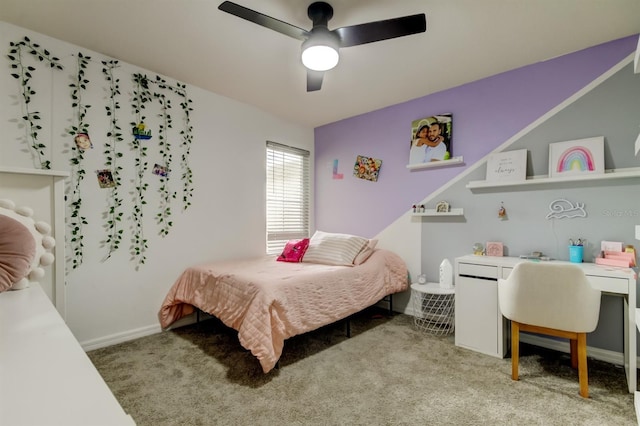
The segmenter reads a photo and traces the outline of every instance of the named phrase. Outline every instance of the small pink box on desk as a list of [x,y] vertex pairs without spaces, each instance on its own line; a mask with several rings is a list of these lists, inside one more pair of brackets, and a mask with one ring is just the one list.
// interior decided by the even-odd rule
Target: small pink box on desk
[[598,264],[611,266],[628,267],[634,266],[635,260],[634,253],[608,251],[604,251],[604,257],[598,257],[595,259],[595,263]]

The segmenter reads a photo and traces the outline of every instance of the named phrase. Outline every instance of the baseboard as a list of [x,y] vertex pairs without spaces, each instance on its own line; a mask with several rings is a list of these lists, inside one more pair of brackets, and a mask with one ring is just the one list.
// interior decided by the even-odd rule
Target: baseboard
[[126,331],[127,332],[118,333],[91,340],[80,342],[81,347],[86,351],[93,350],[113,345],[127,341],[132,340],[161,332],[162,330],[159,324],[157,324]]
[[[519,341],[553,350],[570,353],[569,342],[565,340],[561,341],[538,336],[525,333],[521,333]],[[618,365],[624,365],[624,354],[622,353],[588,346],[587,351],[588,357],[613,364]]]
[[[110,335],[103,337],[82,342],[80,342],[81,347],[86,351],[94,350],[143,337],[161,332],[162,328],[157,324]],[[188,325],[193,324],[199,321],[203,321],[215,317],[203,312],[195,312],[174,322],[168,329],[173,329]]]

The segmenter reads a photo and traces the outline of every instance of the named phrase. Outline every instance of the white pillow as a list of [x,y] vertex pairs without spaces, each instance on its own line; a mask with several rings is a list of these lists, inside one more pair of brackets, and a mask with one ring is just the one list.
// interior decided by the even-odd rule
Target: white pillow
[[366,245],[362,249],[358,254],[354,260],[353,265],[359,265],[363,263],[370,257],[374,250],[377,244],[378,240],[376,239],[370,239]]
[[320,231],[316,231],[310,240],[308,248],[302,260],[303,262],[336,265],[352,266],[355,258],[369,241],[368,239],[361,237],[347,234],[333,233],[328,233]]

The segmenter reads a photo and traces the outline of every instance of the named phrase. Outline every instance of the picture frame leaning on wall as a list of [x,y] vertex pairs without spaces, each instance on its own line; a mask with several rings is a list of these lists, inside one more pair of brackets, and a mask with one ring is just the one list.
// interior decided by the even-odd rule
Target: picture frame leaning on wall
[[514,182],[526,180],[527,152],[526,148],[521,150],[507,151],[500,152],[489,154],[486,167],[486,181],[497,181]]
[[553,143],[549,144],[549,177],[559,178],[566,177],[575,177],[576,175],[599,174],[605,174],[604,159],[604,136],[595,137],[576,140]]

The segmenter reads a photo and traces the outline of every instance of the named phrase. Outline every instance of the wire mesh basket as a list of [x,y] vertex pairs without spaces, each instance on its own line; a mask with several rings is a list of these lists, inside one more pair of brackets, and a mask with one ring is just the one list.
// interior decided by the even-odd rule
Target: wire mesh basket
[[455,322],[455,289],[441,288],[438,283],[429,283],[427,284],[412,284],[414,320],[414,325],[418,330],[437,335],[449,334],[454,332]]

